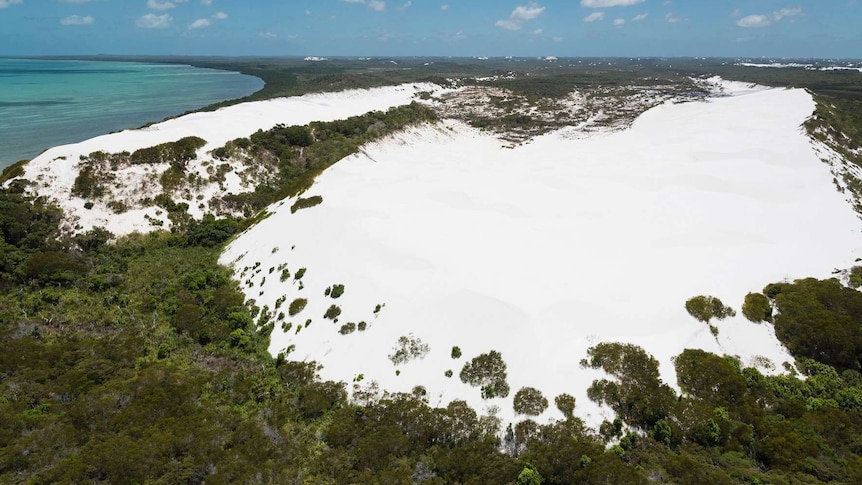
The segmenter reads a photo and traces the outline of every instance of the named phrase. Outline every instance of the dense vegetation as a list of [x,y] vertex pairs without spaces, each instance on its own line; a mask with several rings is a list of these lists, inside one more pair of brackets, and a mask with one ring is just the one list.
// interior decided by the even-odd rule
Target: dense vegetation
[[[290,126],[278,125],[267,131],[260,130],[248,137],[231,141],[226,146],[213,150],[217,157],[235,157],[256,165],[271,164],[274,176],[260,182],[253,191],[228,195],[211,201],[211,206],[224,211],[234,211],[250,215],[277,201],[289,196],[298,195],[311,186],[316,176],[332,164],[358,151],[362,145],[411,125],[435,120],[436,116],[433,111],[416,103],[393,108],[385,112],[373,112],[332,122],[314,122],[306,126]],[[323,200],[320,195],[297,199],[291,207],[292,212],[320,204]]]

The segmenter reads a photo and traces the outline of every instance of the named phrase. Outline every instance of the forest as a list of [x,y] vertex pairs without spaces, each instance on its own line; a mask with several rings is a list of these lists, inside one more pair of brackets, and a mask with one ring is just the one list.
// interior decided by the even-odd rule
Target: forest
[[[62,210],[45,199],[27,195],[25,181],[15,180],[0,191],[0,394],[0,483],[122,483],[155,484],[279,483],[538,484],[601,483],[832,484],[862,482],[862,294],[836,280],[803,279],[755,288],[742,311],[756,325],[774,325],[778,337],[797,359],[796,370],[769,376],[730,357],[689,349],[675,358],[678,392],[659,377],[657,360],[638,347],[615,343],[596,344],[580,364],[608,374],[588,388],[589,398],[612,408],[618,418],[590,430],[576,417],[578,402],[565,394],[547,399],[525,387],[514,400],[525,415],[553,404],[564,418],[552,423],[538,423],[528,418],[509,427],[483,417],[459,400],[435,409],[420,392],[349,400],[345,383],[320,380],[317,365],[267,353],[270,326],[262,323],[261,310],[245,301],[229,270],[216,262],[227,241],[255,221],[256,212],[280,193],[298,193],[313,174],[371,138],[379,120],[392,129],[432,115],[416,107],[389,113],[400,125],[377,113],[339,123],[274,128],[231,143],[223,149],[275,154],[281,175],[259,199],[246,199],[248,218],[204,217],[173,229],[117,238],[101,228],[73,236],[60,231]],[[859,118],[859,103],[848,99],[832,106],[844,115],[829,118],[835,131],[852,132],[840,121]],[[479,382],[485,393],[510,392],[467,371],[461,380]],[[327,149],[303,165],[294,161],[316,145]]]

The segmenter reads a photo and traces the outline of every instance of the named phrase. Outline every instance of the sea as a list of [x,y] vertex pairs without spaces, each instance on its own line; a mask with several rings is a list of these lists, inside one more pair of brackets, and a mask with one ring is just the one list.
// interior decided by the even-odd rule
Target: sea
[[46,149],[60,145],[79,142],[102,134],[138,127],[222,101],[246,96],[262,88],[264,82],[258,78],[233,72],[193,67],[185,65],[124,62],[0,58],[0,170],[17,161],[33,158]]

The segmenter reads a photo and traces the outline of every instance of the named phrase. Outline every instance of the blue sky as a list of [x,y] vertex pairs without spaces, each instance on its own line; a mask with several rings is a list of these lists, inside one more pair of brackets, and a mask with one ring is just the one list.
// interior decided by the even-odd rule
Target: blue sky
[[543,1],[469,0],[0,0],[0,55],[125,54],[179,55],[370,56],[542,56],[633,56],[862,57],[862,0],[547,0]]

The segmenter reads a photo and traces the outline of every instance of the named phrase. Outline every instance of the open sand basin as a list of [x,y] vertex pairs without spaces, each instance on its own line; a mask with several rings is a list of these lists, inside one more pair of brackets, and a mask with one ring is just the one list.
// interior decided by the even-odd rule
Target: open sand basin
[[[323,378],[351,382],[362,374],[361,386],[376,380],[384,390],[409,392],[417,385],[425,386],[432,406],[463,398],[480,411],[496,405],[504,425],[515,418],[510,399],[521,386],[538,387],[550,401],[563,391],[577,397],[576,414],[595,426],[608,414],[586,398],[585,389],[603,373],[579,367],[588,347],[604,340],[639,344],[661,361],[663,379],[675,386],[671,358],[687,347],[740,356],[746,365],[767,359],[778,369],[792,360],[775,338],[771,326],[750,323],[741,316],[718,322],[718,339],[683,310],[687,297],[711,293],[739,311],[744,295],[774,281],[811,276],[828,277],[833,268],[852,266],[862,247],[858,217],[834,187],[828,166],[819,160],[800,125],[813,112],[814,102],[804,90],[745,90],[705,103],[667,104],[646,112],[628,131],[580,140],[568,140],[564,133],[549,134],[515,150],[503,149],[498,141],[460,124],[420,128],[380,142],[328,169],[304,196],[323,195],[322,205],[290,213],[291,200],[272,207],[273,214],[230,244],[221,261],[234,262],[248,297],[273,309],[278,298],[287,298],[280,312],[295,298],[308,298],[308,307],[290,320],[294,327],[285,334],[276,323],[271,350],[274,354],[294,344],[290,359],[318,360]],[[508,365],[510,396],[482,401],[479,389],[461,383],[457,376],[465,361],[490,350],[499,350]],[[413,334],[431,347],[427,356],[396,367],[389,359],[399,337]],[[302,291],[294,280],[283,282],[267,269],[286,263],[291,273],[305,266]],[[368,330],[343,336],[337,332],[343,323],[367,321]],[[336,300],[324,296],[324,289],[335,283],[345,284],[345,294]],[[343,310],[336,324],[321,317],[333,302]],[[552,405],[539,421],[561,416]],[[449,351],[457,344],[464,356],[454,361]],[[248,268],[260,261],[260,273]],[[313,323],[296,333],[308,318]]]

